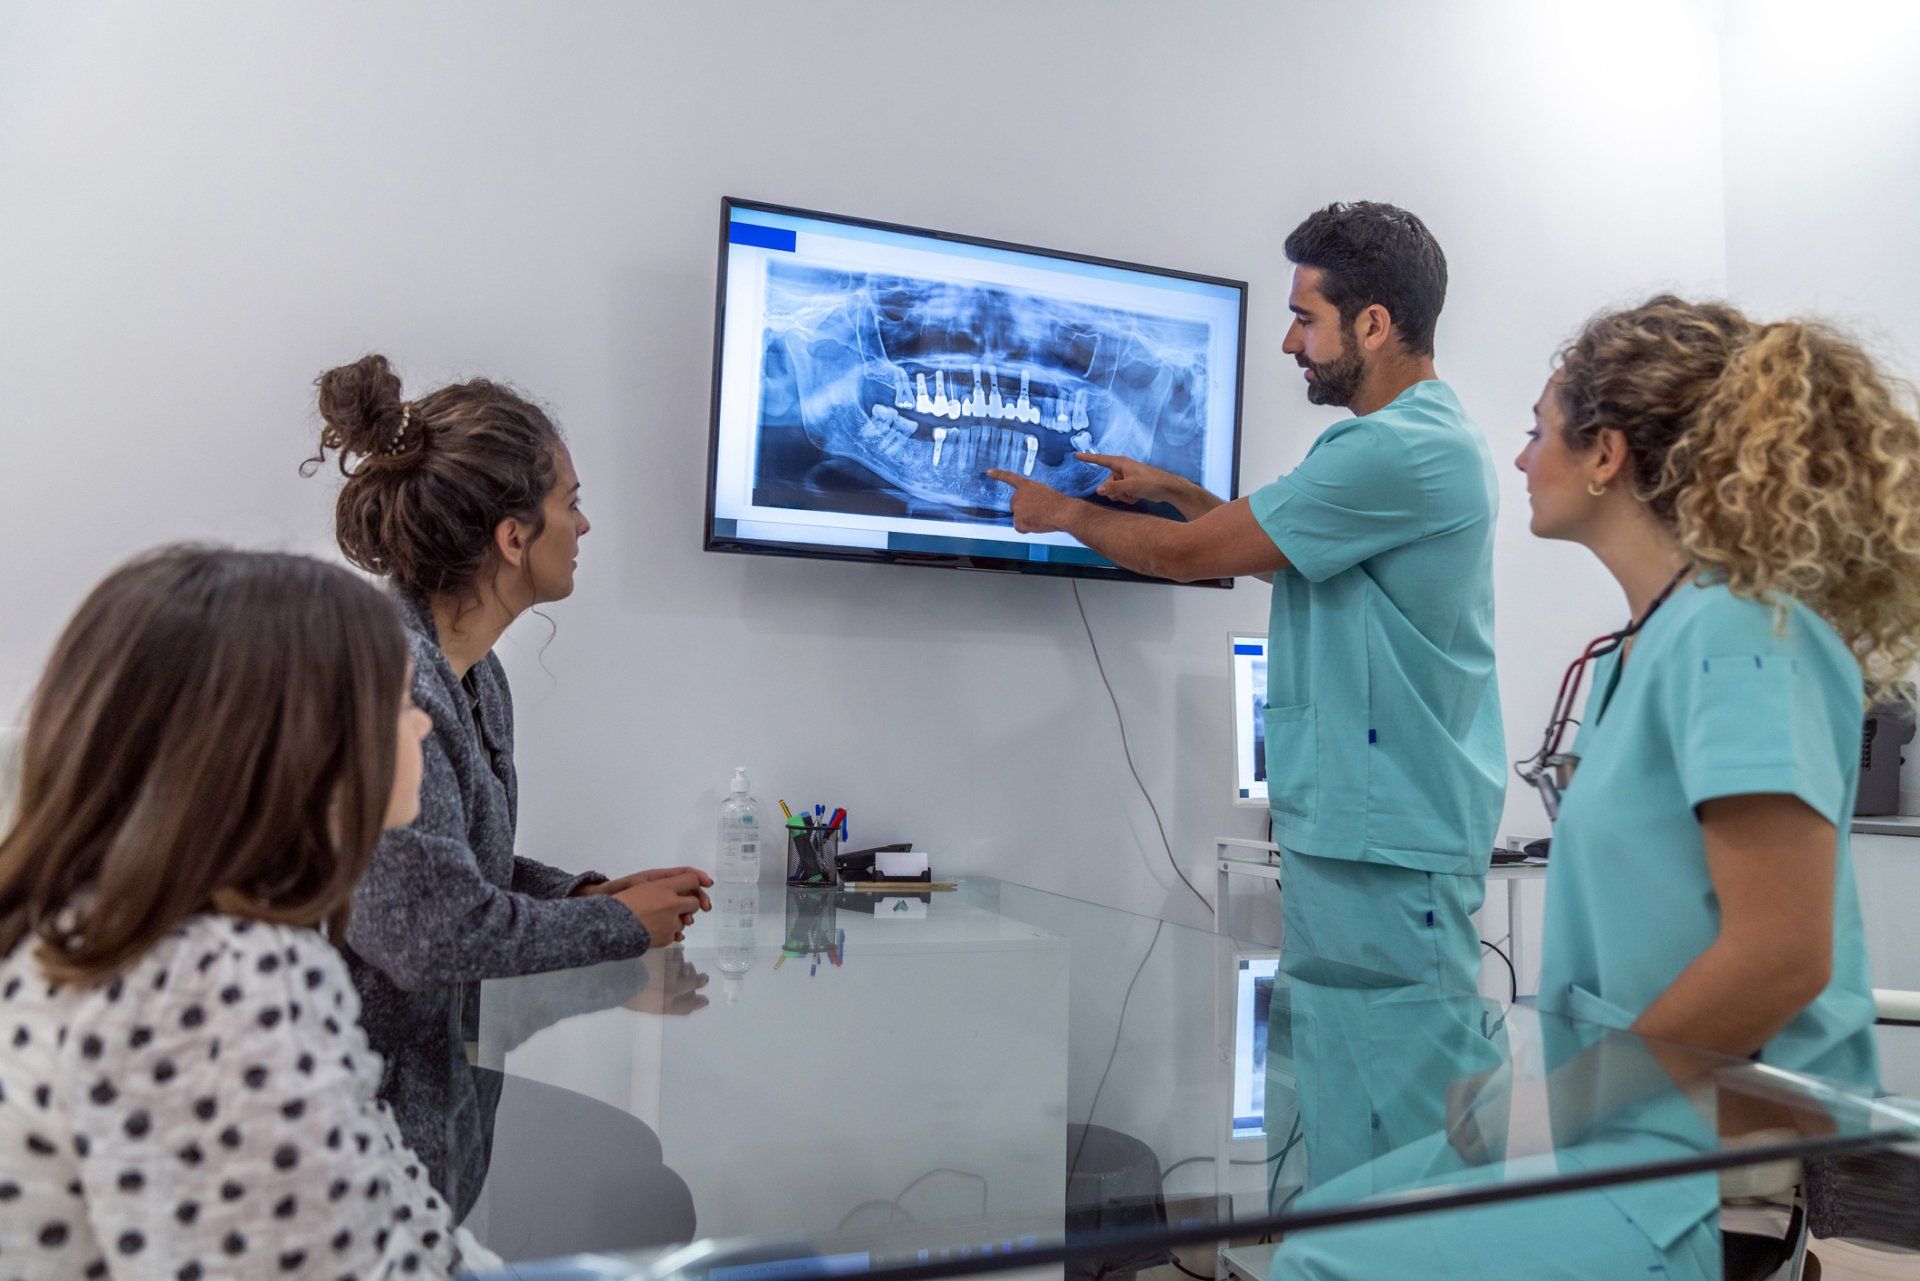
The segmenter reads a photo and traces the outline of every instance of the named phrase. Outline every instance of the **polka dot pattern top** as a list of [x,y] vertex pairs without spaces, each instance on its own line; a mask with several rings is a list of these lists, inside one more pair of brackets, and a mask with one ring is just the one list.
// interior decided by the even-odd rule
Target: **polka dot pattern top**
[[463,1262],[449,1214],[376,1095],[382,1066],[358,1024],[359,1002],[340,957],[320,934],[208,914],[184,923],[123,975],[101,986],[50,985],[25,942],[0,964],[0,1281],[114,1276],[199,1281],[233,1277],[353,1279],[449,1276]]

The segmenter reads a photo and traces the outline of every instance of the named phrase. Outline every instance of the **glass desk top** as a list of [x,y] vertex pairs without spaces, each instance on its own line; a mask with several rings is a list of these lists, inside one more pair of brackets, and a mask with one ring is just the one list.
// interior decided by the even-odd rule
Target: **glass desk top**
[[948,892],[885,895],[723,884],[685,943],[634,961],[483,984],[475,1061],[492,1124],[484,1187],[466,1226],[521,1277],[598,1276],[752,1281],[818,1275],[935,1276],[1052,1264],[1086,1275],[1156,1266],[1174,1245],[1280,1236],[1584,1190],[1657,1235],[1718,1215],[1722,1186],[1741,1179],[1747,1192],[1792,1185],[1803,1162],[1894,1146],[1920,1136],[1920,1120],[1899,1104],[1756,1063],[1683,1050],[1470,993],[1448,992],[1004,882],[975,878]]

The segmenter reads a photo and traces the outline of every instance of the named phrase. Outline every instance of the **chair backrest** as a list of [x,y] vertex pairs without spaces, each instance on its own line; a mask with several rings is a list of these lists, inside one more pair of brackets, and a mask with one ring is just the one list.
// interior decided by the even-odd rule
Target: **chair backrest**
[[[1771,1200],[1789,1196],[1802,1180],[1802,1166],[1797,1159],[1790,1158],[1772,1162],[1730,1167],[1718,1172],[1720,1191],[1723,1201]],[[1796,1134],[1790,1129],[1768,1129],[1722,1139],[1725,1148],[1760,1147],[1792,1141]]]

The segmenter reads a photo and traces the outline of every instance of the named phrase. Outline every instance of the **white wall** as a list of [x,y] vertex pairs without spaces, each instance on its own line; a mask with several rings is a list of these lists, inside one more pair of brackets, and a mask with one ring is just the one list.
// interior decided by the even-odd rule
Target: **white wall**
[[[314,436],[310,381],[321,369],[375,348],[396,359],[414,392],[475,372],[514,380],[549,403],[572,438],[595,527],[551,645],[535,619],[504,646],[518,696],[526,853],[611,870],[711,857],[713,816],[732,765],[749,764],[761,797],[848,804],[855,839],[913,838],[951,871],[993,873],[1139,910],[1202,919],[1173,877],[1131,780],[1065,582],[707,555],[700,548],[717,199],[731,193],[1249,279],[1252,283],[1244,476],[1252,483],[1293,465],[1331,415],[1308,406],[1280,345],[1289,272],[1280,245],[1297,218],[1330,198],[1388,198],[1425,216],[1450,254],[1454,284],[1440,333],[1440,366],[1484,424],[1505,474],[1499,637],[1512,754],[1537,734],[1559,671],[1585,640],[1620,621],[1622,603],[1589,557],[1528,538],[1521,478],[1506,469],[1555,345],[1591,310],[1666,286],[1716,293],[1725,286],[1717,32],[1696,5],[1109,3],[900,5],[861,0],[729,4],[38,4],[0,9],[0,364],[6,461],[0,491],[17,548],[0,569],[0,720],[21,705],[58,627],[90,583],[135,549],[182,536],[327,550],[332,486],[295,473]],[[1265,624],[1266,590],[1251,582],[1230,593],[1097,583],[1083,588],[1148,783],[1197,882],[1217,834],[1260,835],[1262,817],[1227,805],[1226,633]],[[1508,826],[1541,831],[1537,804],[1514,793]]]
[[[1901,377],[1920,382],[1920,257],[1913,244],[1920,221],[1920,85],[1912,71],[1920,62],[1920,8],[1894,0],[1833,0],[1812,23],[1805,7],[1780,0],[1744,0],[1727,8],[1724,44],[1724,98],[1729,292],[1758,317],[1814,312],[1839,321],[1862,335]],[[1905,989],[1920,985],[1920,953],[1911,924],[1915,889],[1920,887],[1920,837],[1854,836],[1853,844],[1875,984]],[[1885,1087],[1909,1095],[1920,1093],[1920,1036],[1883,1028],[1880,1044]],[[1910,744],[1902,780],[1901,812],[1920,813],[1920,746]]]
[[[1811,22],[1807,6],[1786,0],[1743,0],[1726,8],[1723,76],[1728,285],[1734,299],[1757,316],[1823,314],[1857,332],[1901,377],[1920,383],[1920,253],[1915,252],[1920,206],[1920,7],[1901,0],[1833,0]],[[1920,741],[1910,746],[1902,779],[1902,813],[1920,813]]]

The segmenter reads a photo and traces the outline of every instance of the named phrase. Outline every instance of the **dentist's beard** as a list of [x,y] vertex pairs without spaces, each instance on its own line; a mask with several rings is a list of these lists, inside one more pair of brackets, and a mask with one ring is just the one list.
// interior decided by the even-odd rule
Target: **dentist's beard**
[[1365,379],[1366,361],[1356,342],[1350,341],[1351,335],[1343,335],[1343,349],[1340,355],[1324,363],[1310,362],[1303,356],[1297,358],[1302,367],[1310,370],[1315,377],[1307,383],[1307,398],[1314,404],[1347,407],[1358,394]]

